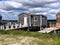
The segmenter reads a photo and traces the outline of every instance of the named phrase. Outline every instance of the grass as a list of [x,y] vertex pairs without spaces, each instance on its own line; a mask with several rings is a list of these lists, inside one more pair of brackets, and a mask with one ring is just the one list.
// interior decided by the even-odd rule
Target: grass
[[[36,32],[31,32],[19,30],[0,30],[0,35],[8,35],[8,37],[12,35],[14,36],[12,37],[19,39],[17,38],[18,36],[21,37],[19,36],[29,37],[38,38],[36,39],[31,41],[33,42],[37,42],[38,44],[39,45],[60,45],[60,34],[43,34]],[[38,39],[40,40],[37,40]]]

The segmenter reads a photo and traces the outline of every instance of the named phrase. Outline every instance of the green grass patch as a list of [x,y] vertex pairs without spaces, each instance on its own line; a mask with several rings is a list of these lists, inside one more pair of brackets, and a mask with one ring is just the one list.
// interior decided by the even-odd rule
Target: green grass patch
[[20,30],[0,30],[0,34],[10,34],[15,35],[28,36],[36,37],[40,38],[38,37],[43,38],[60,38],[60,34],[46,34],[48,33],[42,34],[38,32],[33,32]]
[[45,34],[47,33],[43,34],[36,32],[32,32],[20,30],[0,30],[0,34],[5,35],[14,35],[21,36],[25,36],[37,38],[42,40],[42,42],[37,42],[40,43],[42,44],[40,45],[44,44],[42,45],[60,45],[60,34]]

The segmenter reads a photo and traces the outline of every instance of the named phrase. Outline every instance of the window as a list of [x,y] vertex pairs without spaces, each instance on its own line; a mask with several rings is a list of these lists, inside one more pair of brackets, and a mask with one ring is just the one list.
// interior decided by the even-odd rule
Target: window
[[15,28],[15,26],[12,27]]
[[34,20],[38,20],[38,17],[34,17]]
[[11,26],[8,27],[11,28]]
[[37,20],[37,17],[35,17],[35,20]]
[[33,17],[32,14],[31,17]]
[[6,26],[4,26],[4,29],[6,29]]
[[19,28],[19,26],[16,27]]

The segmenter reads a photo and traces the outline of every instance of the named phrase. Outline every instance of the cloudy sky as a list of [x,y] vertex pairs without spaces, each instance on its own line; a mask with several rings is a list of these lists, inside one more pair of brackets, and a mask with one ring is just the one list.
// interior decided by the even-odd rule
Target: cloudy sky
[[60,13],[60,0],[0,0],[0,15],[2,15],[4,21],[5,20],[17,20],[18,18],[18,14],[22,13],[23,12],[29,12],[38,14],[42,14],[46,16],[47,16],[48,19],[56,19],[56,15],[59,11]]

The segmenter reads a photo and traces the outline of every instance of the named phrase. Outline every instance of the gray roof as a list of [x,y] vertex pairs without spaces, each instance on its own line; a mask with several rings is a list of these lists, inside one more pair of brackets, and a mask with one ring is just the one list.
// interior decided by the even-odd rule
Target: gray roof
[[29,15],[33,15],[42,16],[46,17],[46,16],[42,14],[38,14],[30,13],[22,13],[17,16],[19,16],[24,14]]

